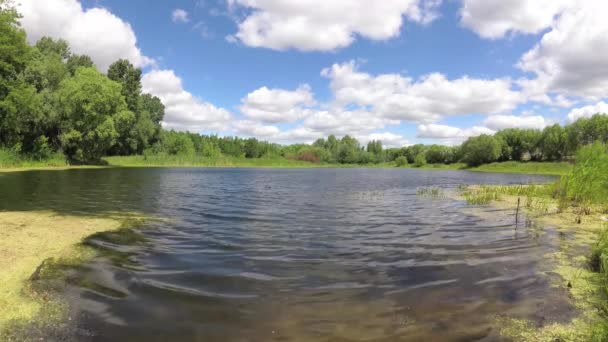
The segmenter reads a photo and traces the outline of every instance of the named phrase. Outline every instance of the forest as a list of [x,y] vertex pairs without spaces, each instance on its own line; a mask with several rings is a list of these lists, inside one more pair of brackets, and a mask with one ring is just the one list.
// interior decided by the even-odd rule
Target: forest
[[313,163],[370,165],[390,162],[397,166],[421,166],[425,164],[451,164],[461,162],[474,166],[500,161],[559,161],[571,159],[580,147],[591,143],[608,141],[608,116],[600,114],[563,126],[556,124],[542,130],[528,129],[506,129],[491,135],[471,137],[459,146],[427,145],[418,144],[399,148],[385,148],[381,141],[371,141],[364,145],[348,135],[339,138],[333,135],[318,140],[311,144],[282,145],[250,138],[228,137],[164,130],[161,125],[166,109],[159,98],[142,92],[142,71],[126,60],[119,60],[112,64],[105,74],[96,69],[90,56],[73,54],[66,41],[43,37],[32,47],[26,42],[26,33],[18,26],[19,15],[13,8],[0,9],[0,161],[7,165],[12,160],[26,159],[37,160],[64,158],[69,164],[101,164],[104,156],[151,155],[193,155],[212,158],[222,156],[245,158],[283,158]]

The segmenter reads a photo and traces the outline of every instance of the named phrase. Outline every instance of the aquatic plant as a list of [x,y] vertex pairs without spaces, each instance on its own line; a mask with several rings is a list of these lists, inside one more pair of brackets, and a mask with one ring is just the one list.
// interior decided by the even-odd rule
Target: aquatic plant
[[442,189],[437,187],[419,187],[421,188],[417,188],[417,196],[426,197],[436,198],[440,198],[444,197],[444,193]]

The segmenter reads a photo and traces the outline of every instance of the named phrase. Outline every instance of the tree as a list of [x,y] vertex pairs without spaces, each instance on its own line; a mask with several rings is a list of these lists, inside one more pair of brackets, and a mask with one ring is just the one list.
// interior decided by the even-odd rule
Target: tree
[[254,138],[250,138],[245,141],[244,151],[246,159],[247,158],[257,158],[261,156],[260,150],[258,144],[258,140]]
[[468,166],[475,166],[496,161],[501,156],[501,145],[500,140],[490,135],[483,135],[469,138],[462,146],[463,160]]
[[414,159],[414,163],[412,164],[416,167],[420,167],[424,166],[427,162],[425,156],[426,155],[422,152],[420,152]]
[[[10,91],[18,77],[24,70],[30,57],[31,48],[27,45],[25,32],[20,28],[18,20],[20,18],[17,12],[5,0],[0,0],[0,101],[3,100]],[[2,119],[2,113],[0,113],[0,119]]]
[[69,46],[66,40],[62,39],[55,40],[49,37],[45,36],[38,40],[35,46],[42,54],[47,55],[57,55],[63,59],[61,60],[67,60],[71,54]]
[[547,127],[543,130],[541,140],[539,145],[542,151],[542,154],[545,159],[551,161],[555,161],[562,160],[566,156],[567,152],[567,138],[566,131],[558,124],[557,124]]
[[66,79],[61,83],[57,92],[57,105],[61,115],[60,132],[60,139],[63,150],[70,159],[85,162],[98,162],[103,155],[109,150],[116,141],[119,135],[116,129],[114,120],[119,114],[123,117],[128,110],[125,102],[121,94],[121,85],[110,80],[93,68],[79,68],[74,77]]
[[121,59],[110,65],[107,74],[108,78],[114,81],[119,82],[122,86],[122,95],[124,96],[128,109],[134,112],[138,110],[139,97],[141,93],[141,71],[139,68],[135,68],[127,59]]
[[426,148],[423,144],[415,144],[417,145],[408,146],[405,150],[405,155],[407,158],[409,163],[411,164],[415,163],[415,159],[420,153],[424,153],[424,152]]
[[395,159],[395,165],[398,167],[404,167],[408,165],[408,161],[406,157],[404,156],[400,156]]
[[449,147],[440,145],[432,145],[425,151],[425,157],[427,162],[432,164],[441,163],[447,163],[451,158],[451,151]]
[[501,149],[501,153],[500,160],[514,160],[519,161],[526,157],[534,159],[536,155],[535,153],[541,137],[541,134],[539,130],[529,129],[522,129],[512,128],[499,131],[495,136],[497,139],[501,139],[504,144]]
[[85,55],[72,55],[67,59],[66,64],[66,66],[69,72],[72,76],[75,74],[77,69],[81,67],[94,67],[94,64],[92,60],[89,56]]

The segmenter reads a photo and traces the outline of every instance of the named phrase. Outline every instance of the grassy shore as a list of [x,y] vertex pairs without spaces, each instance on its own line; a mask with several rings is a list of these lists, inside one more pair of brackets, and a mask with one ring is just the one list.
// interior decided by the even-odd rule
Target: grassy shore
[[[9,158],[0,156],[0,172],[33,170],[37,169],[58,170],[78,168],[119,167],[199,167],[272,168],[350,168],[354,167],[373,168],[397,168],[395,162],[388,162],[376,164],[348,164],[314,163],[283,158],[279,157],[273,158],[249,158],[225,156],[215,157],[164,155],[144,156],[140,155],[128,156],[114,156],[102,158],[106,166],[92,165],[70,165],[61,155],[55,155],[51,158],[43,160],[36,160],[24,158]],[[410,164],[401,168],[414,168],[428,170],[461,170],[487,172],[556,175],[564,175],[572,171],[572,164],[565,162],[518,162],[511,161],[493,163],[471,168],[462,163],[448,164],[427,164],[417,167]]]
[[513,317],[502,317],[497,320],[497,324],[501,329],[501,334],[510,340],[519,341],[551,342],[556,341],[606,341],[608,337],[608,325],[606,321],[606,280],[605,269],[598,265],[598,259],[604,258],[597,251],[608,227],[605,215],[605,207],[601,205],[582,207],[574,202],[565,207],[556,196],[557,183],[544,185],[492,186],[473,186],[461,189],[460,196],[471,204],[486,204],[502,209],[513,209],[514,214],[519,203],[527,219],[539,224],[543,227],[550,227],[560,234],[560,245],[557,251],[546,256],[549,263],[555,265],[552,271],[561,277],[552,285],[565,291],[578,311],[578,315],[569,322],[556,322],[546,321],[541,324]]
[[110,214],[100,217],[93,217],[65,215],[50,211],[30,211],[26,212],[0,212],[0,287],[0,341],[24,340],[26,334],[33,330],[63,329],[70,321],[66,319],[67,307],[55,293],[50,285],[55,281],[62,283],[63,274],[60,270],[67,267],[73,267],[89,261],[96,256],[96,251],[82,243],[88,236],[122,228],[128,222],[143,219],[134,215]]

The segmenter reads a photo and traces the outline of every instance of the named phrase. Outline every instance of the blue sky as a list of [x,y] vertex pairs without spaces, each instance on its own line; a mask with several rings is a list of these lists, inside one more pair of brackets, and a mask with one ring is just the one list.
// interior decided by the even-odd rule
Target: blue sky
[[362,0],[336,0],[330,3],[318,0],[182,0],[178,1],[110,0],[48,0],[46,6],[34,0],[22,0],[23,23],[32,43],[43,34],[68,39],[75,51],[89,54],[103,72],[112,58],[127,58],[144,69],[144,89],[160,97],[167,107],[165,127],[198,132],[250,136],[283,143],[311,141],[320,136],[351,134],[362,140],[378,139],[395,146],[420,142],[454,144],[470,136],[510,127],[541,128],[554,123],[566,123],[597,111],[608,110],[603,100],[608,92],[608,27],[598,15],[606,6],[597,1],[538,0],[534,2],[515,0],[388,0],[380,5]]

